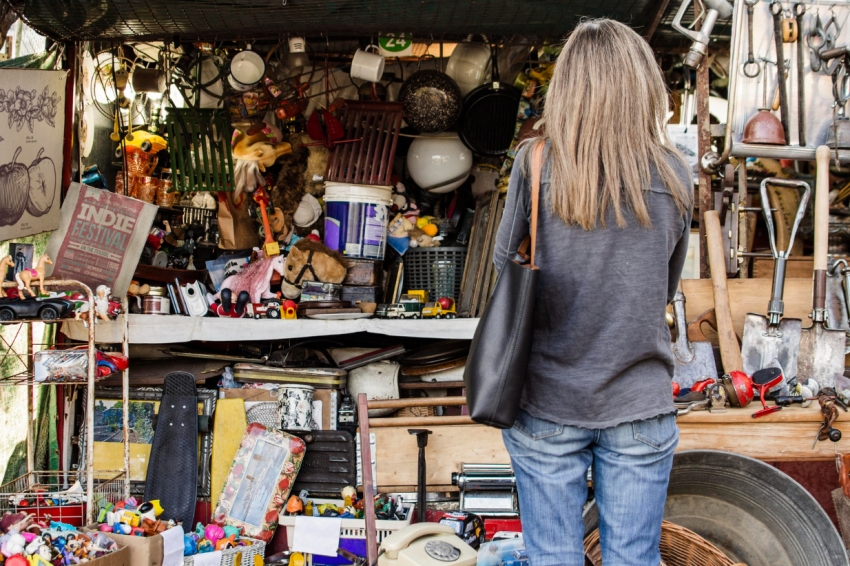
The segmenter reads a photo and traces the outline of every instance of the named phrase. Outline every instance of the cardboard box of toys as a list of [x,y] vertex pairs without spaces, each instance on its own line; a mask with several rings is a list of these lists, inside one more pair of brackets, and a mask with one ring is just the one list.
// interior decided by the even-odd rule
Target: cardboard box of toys
[[[163,541],[162,536],[158,535],[150,537],[144,537],[111,533],[103,533],[122,547],[120,551],[98,560],[105,560],[123,552],[123,564],[127,566],[161,566],[163,559]],[[98,532],[98,524],[86,525],[82,530],[94,532]],[[118,564],[104,563],[97,566],[122,566]]]

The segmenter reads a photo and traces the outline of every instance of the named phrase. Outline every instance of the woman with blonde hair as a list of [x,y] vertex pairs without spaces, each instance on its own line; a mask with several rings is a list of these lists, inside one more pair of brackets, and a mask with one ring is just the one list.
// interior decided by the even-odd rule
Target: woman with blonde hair
[[668,93],[651,49],[639,35],[622,23],[601,19],[582,22],[569,36],[557,61],[546,98],[543,118],[545,134],[523,146],[510,182],[504,216],[499,227],[494,260],[500,270],[528,232],[531,207],[531,145],[544,143],[535,264],[539,266],[532,347],[520,409],[515,425],[502,433],[517,479],[525,542],[532,566],[579,566],[584,565],[582,508],[587,498],[587,470],[592,468],[604,566],[657,566],[660,562],[659,543],[667,486],[678,436],[671,390],[673,359],[664,311],[676,291],[686,256],[694,189],[690,169],[665,135]]

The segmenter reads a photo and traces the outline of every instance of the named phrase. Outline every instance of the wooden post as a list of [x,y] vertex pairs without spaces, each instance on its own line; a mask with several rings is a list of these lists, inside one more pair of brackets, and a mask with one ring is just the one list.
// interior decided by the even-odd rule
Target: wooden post
[[[709,73],[708,64],[705,60],[697,70],[696,91],[696,98],[698,133],[698,154],[700,158],[711,149],[710,119],[709,110]],[[709,278],[709,264],[706,243],[705,221],[704,217],[705,213],[713,208],[711,194],[711,176],[700,169],[699,176],[698,206],[699,210],[699,243],[700,265],[700,278]]]
[[376,518],[374,504],[374,479],[372,475],[370,435],[367,396],[361,392],[358,397],[358,416],[361,445],[361,457],[363,486],[364,513],[365,519],[367,552],[368,564],[375,564],[378,557],[378,551],[376,525]]

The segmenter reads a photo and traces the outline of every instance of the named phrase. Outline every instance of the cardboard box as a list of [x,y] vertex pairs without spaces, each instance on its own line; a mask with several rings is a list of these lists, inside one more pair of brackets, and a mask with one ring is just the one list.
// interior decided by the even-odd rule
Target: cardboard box
[[[163,538],[159,535],[152,537],[142,537],[109,533],[103,533],[123,548],[118,552],[123,554],[122,564],[110,564],[98,562],[98,566],[161,566],[163,559]],[[89,525],[81,530],[90,531],[98,531],[98,525]],[[103,560],[113,556],[118,553],[114,553],[108,557],[104,557]]]
[[[117,551],[100,558],[98,558],[86,563],[89,566],[131,566],[130,557],[130,550],[126,547],[122,547]],[[122,546],[120,542],[118,546]]]

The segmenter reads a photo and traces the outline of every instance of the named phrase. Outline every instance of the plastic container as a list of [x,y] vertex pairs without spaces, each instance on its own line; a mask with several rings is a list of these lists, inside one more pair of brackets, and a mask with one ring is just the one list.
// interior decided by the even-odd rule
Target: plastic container
[[[415,505],[405,505],[407,511],[406,520],[376,520],[377,540],[378,544],[392,533],[410,525]],[[342,519],[340,530],[340,539],[347,539],[366,540],[365,519]],[[279,526],[286,528],[287,545],[291,548],[294,540],[295,522],[296,516],[279,515]],[[317,562],[323,564],[348,564],[347,561],[333,557],[317,557]],[[342,505],[344,501],[337,499],[311,499],[314,504],[331,503]],[[314,563],[312,555],[306,555],[308,566]]]
[[384,256],[387,236],[388,214],[391,205],[392,187],[359,185],[333,182],[326,182],[325,189],[326,214],[324,244],[348,257],[383,260]]
[[444,296],[459,300],[460,290],[467,253],[467,248],[462,246],[442,246],[430,248],[412,248],[403,256],[405,285],[405,290],[418,289],[428,290],[432,301]]
[[[236,557],[241,555],[239,562],[242,566],[253,566],[255,556],[263,557],[265,552],[266,543],[260,540],[247,537],[239,537],[244,540],[253,542],[250,546],[239,546],[222,551],[220,566],[236,566],[237,562]],[[194,555],[184,557],[183,562],[183,566],[194,566]]]

